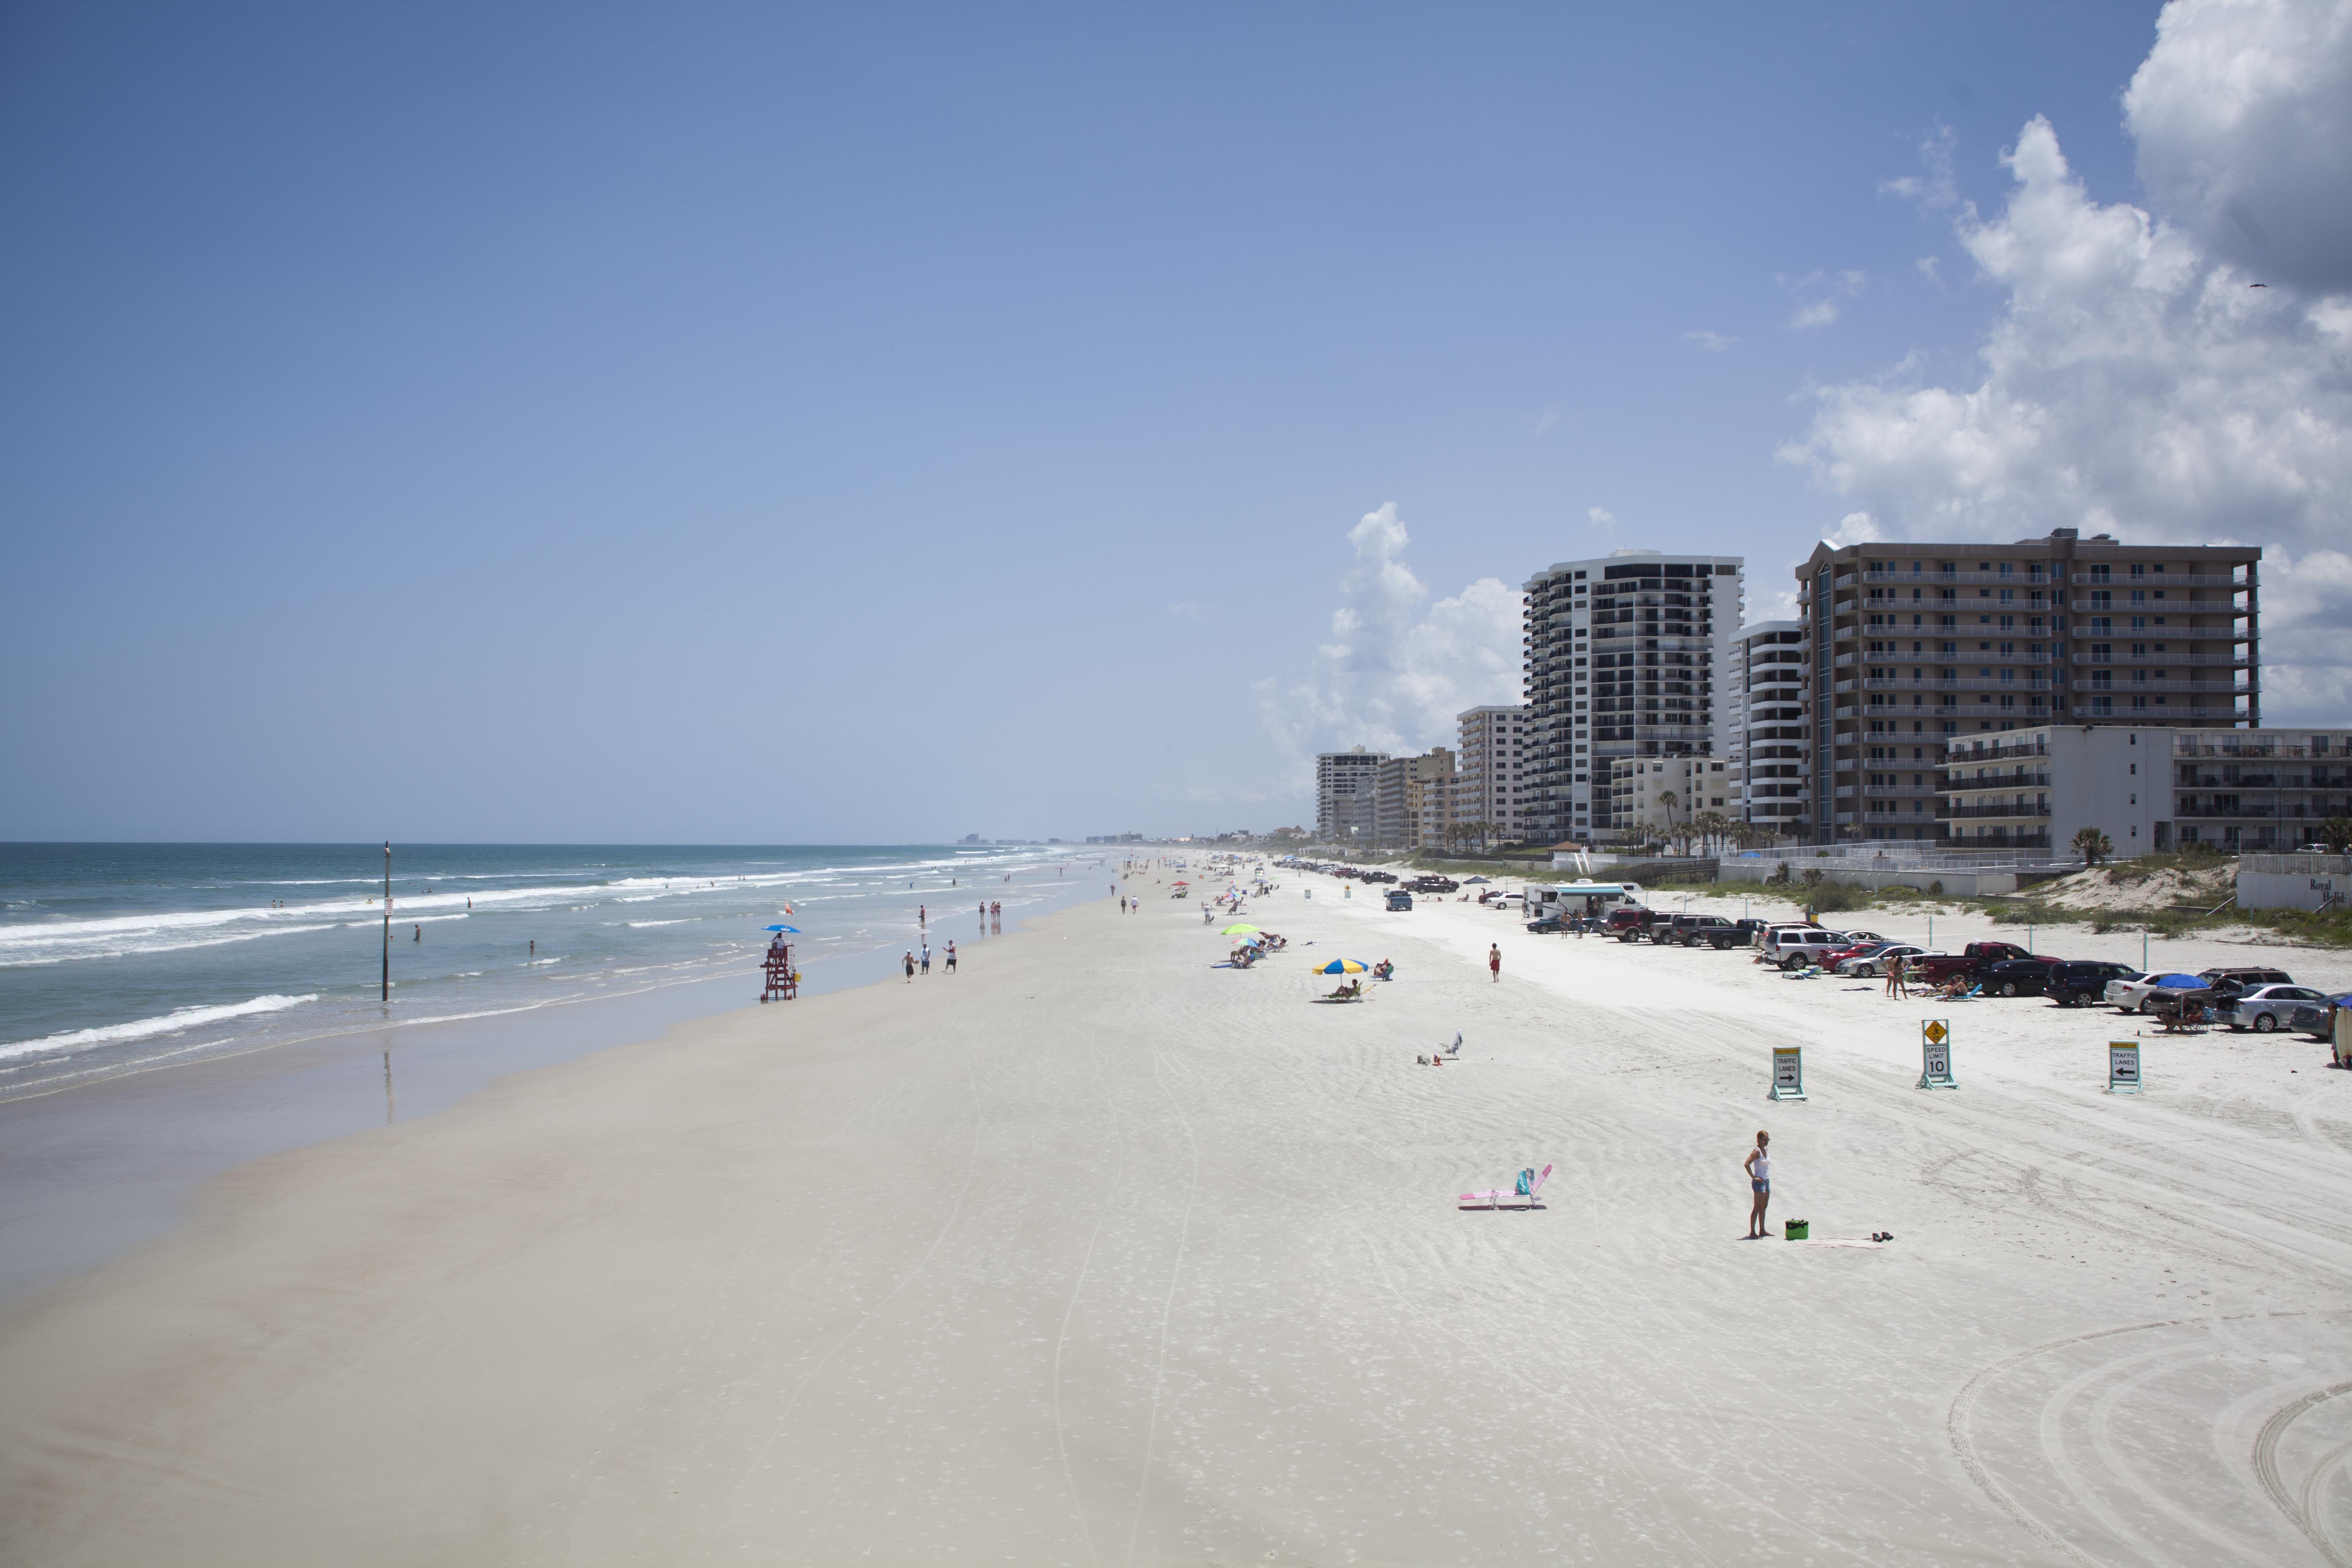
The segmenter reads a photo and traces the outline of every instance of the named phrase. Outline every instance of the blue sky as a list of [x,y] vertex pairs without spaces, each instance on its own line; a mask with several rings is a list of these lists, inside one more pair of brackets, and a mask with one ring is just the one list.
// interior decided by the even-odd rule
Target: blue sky
[[2153,5],[1588,7],[15,6],[0,23],[0,187],[13,237],[0,258],[0,505],[12,567],[0,589],[2,837],[859,841],[1270,826],[1310,816],[1296,750],[1349,738],[1276,731],[1266,694],[1312,669],[1360,516],[1393,502],[1433,594],[1622,543],[1745,553],[1766,588],[1857,503],[1779,448],[1807,437],[1822,389],[1901,374],[1965,384],[2011,298],[1962,253],[1951,206],[1885,190],[1941,142],[1958,197],[1994,212],[2013,184],[1998,158],[2041,115],[2096,202],[2145,201],[2119,99],[2156,39]]

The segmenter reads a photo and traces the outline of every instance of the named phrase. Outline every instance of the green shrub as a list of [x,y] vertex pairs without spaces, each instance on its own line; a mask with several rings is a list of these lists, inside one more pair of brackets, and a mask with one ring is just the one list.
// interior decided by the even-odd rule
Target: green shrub
[[1816,913],[1858,910],[1872,907],[1875,901],[1870,889],[1843,884],[1826,884],[1816,888],[1810,900]]
[[1824,873],[1820,868],[1809,868],[1802,874],[1801,879],[1804,886],[1809,889],[1818,888],[1824,880]]
[[1932,881],[1927,889],[1928,895],[1941,897],[1945,891],[1944,883],[1938,879]]

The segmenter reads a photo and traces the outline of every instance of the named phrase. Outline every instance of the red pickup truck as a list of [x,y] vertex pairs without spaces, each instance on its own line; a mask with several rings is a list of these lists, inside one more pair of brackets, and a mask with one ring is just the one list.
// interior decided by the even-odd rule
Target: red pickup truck
[[2007,960],[2032,960],[2047,963],[2063,962],[2053,957],[2034,954],[2015,944],[1999,942],[1969,942],[1959,952],[1919,957],[1909,962],[1908,973],[1910,980],[1940,985],[1958,974],[1974,975],[1986,966]]

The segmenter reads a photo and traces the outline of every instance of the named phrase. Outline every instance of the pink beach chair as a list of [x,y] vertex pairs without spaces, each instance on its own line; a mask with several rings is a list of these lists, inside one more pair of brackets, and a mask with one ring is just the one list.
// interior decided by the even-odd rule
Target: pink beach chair
[[1538,1195],[1554,1167],[1547,1163],[1533,1177],[1526,1193],[1500,1189],[1458,1194],[1458,1206],[1465,1209],[1527,1209],[1542,1207]]

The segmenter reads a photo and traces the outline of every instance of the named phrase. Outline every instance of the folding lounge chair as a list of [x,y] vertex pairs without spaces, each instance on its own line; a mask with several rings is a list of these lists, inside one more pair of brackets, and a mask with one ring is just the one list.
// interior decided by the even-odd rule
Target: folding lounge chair
[[1458,1194],[1458,1206],[1462,1208],[1507,1209],[1527,1209],[1543,1206],[1538,1200],[1539,1191],[1554,1168],[1548,1163],[1533,1176],[1528,1191],[1525,1194],[1513,1190],[1493,1190]]

